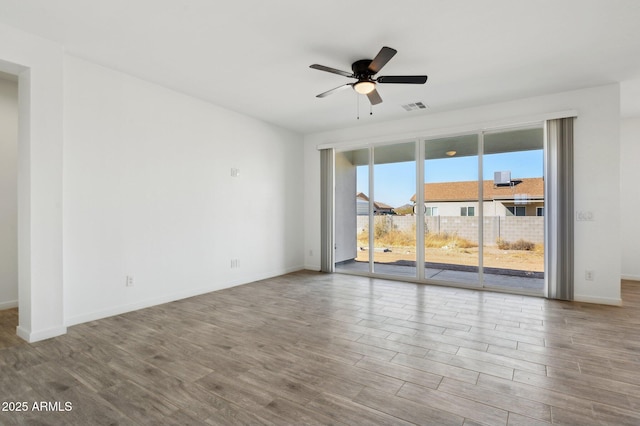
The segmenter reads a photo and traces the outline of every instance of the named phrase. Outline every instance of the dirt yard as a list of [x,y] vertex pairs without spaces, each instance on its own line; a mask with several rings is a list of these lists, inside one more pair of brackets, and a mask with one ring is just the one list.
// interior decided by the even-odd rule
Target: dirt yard
[[[544,254],[542,250],[529,251],[519,250],[501,250],[496,247],[489,246],[484,248],[484,267],[490,267],[538,272],[544,272]],[[478,266],[478,248],[425,248],[425,261],[429,262],[475,266]],[[402,260],[411,261],[416,261],[415,248],[390,247],[390,252],[375,251],[374,260],[381,263],[391,263]],[[369,261],[369,250],[360,250],[356,261]]]

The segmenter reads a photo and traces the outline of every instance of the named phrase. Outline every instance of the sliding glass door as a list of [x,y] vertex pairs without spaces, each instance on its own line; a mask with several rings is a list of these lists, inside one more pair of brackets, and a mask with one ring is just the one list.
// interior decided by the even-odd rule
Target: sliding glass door
[[371,273],[408,277],[416,277],[416,219],[410,199],[415,192],[416,172],[416,142],[339,152],[335,153],[335,270],[340,272]]
[[479,196],[478,173],[479,161],[478,156],[479,136],[476,134],[427,140],[424,144],[424,206],[423,210],[425,224],[424,241],[425,250],[424,265],[426,279],[476,286],[480,285],[479,276]]
[[541,125],[489,132],[480,132],[335,152],[335,270],[342,272],[396,277],[414,280],[471,287],[485,287],[540,294],[544,291],[544,248],[545,234],[544,151],[543,130]]
[[334,222],[335,235],[334,240],[334,269],[339,272],[369,273],[369,197],[369,172],[370,150],[367,148],[350,151],[336,152],[334,163],[334,185],[335,189],[334,200],[335,217]]
[[484,133],[483,138],[484,201],[483,278],[485,287],[515,289],[541,293],[544,289],[544,224],[545,202],[543,169],[544,171],[543,127],[537,127]]
[[410,202],[412,196],[415,192],[416,178],[416,142],[409,142],[395,145],[375,147],[373,151],[373,198],[371,202],[373,209],[373,271],[385,275],[395,275],[416,277],[416,219]]

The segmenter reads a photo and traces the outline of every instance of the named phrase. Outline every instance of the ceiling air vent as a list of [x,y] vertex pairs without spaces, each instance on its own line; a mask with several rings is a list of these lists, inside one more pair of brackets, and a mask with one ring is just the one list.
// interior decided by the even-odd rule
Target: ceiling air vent
[[407,105],[402,105],[402,109],[403,108],[407,111],[411,111],[421,109],[425,109],[428,107],[422,102],[414,102],[416,103],[405,104]]

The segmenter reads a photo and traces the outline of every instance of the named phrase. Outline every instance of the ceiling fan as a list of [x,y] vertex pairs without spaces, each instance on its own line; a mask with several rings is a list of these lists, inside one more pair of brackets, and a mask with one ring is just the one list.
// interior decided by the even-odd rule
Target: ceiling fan
[[378,73],[397,52],[395,49],[384,46],[379,52],[373,60],[367,59],[358,60],[351,65],[352,73],[317,64],[310,65],[311,68],[336,74],[341,75],[345,77],[357,79],[357,82],[343,85],[317,95],[319,99],[341,90],[351,87],[358,93],[367,95],[369,100],[372,105],[377,105],[383,101],[376,89],[376,83],[385,84],[389,83],[396,84],[424,84],[428,77],[425,75],[413,76],[380,76],[374,79],[374,75]]

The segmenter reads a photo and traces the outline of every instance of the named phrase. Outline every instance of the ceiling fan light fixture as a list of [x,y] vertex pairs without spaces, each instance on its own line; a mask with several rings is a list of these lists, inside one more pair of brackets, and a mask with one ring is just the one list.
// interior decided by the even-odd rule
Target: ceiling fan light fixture
[[[366,95],[371,105],[377,105],[383,101],[376,89],[377,83],[404,84],[425,84],[427,80],[427,75],[415,75],[409,76],[405,75],[383,76],[374,77],[389,61],[397,52],[396,50],[387,46],[383,46],[374,59],[361,59],[356,61],[351,64],[351,68],[352,72],[348,72],[318,64],[311,64],[310,68],[339,75],[357,80],[356,82],[345,84],[334,89],[316,95],[317,98],[323,98],[331,94],[351,86],[357,93]],[[426,108],[424,105],[420,108]]]
[[353,87],[355,91],[361,94],[366,95],[370,93],[374,90],[375,90],[375,83],[371,81],[363,80],[365,81],[360,81],[354,84]]

